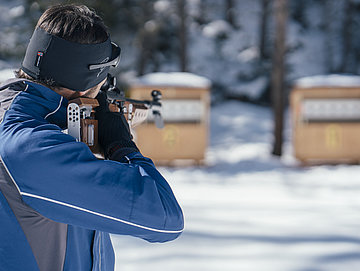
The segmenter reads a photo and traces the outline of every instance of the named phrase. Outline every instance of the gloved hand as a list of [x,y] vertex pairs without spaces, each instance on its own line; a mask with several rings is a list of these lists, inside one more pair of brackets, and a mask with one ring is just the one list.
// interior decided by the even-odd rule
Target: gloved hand
[[98,121],[98,137],[100,146],[103,148],[104,152],[105,158],[119,161],[129,153],[139,151],[136,145],[133,141],[129,126],[123,114],[115,112],[111,112],[109,109],[109,105],[106,98],[106,94],[104,92],[100,91],[96,98],[99,102],[99,106],[95,110],[95,117]]

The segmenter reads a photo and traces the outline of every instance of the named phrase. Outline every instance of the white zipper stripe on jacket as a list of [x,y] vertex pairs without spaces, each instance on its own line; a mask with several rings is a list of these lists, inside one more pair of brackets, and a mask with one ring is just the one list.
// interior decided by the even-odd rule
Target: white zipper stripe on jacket
[[44,200],[50,202],[68,207],[85,212],[98,216],[105,218],[123,223],[132,226],[156,232],[165,233],[179,233],[183,232],[183,229],[179,230],[163,230],[149,227],[141,225],[131,222],[118,218],[104,214],[90,210],[81,207],[66,203],[60,201],[29,193],[24,192],[20,192],[21,195],[25,196],[39,199]]
[[180,233],[184,230],[183,229],[179,230],[162,230],[144,226],[111,216],[103,214],[93,211],[80,207],[70,204],[59,201],[52,199],[36,195],[24,192],[22,192],[8,169],[1,156],[0,157],[0,158],[5,168],[11,179],[15,185],[20,195],[39,199],[51,202],[57,204],[61,205],[75,209],[95,215],[109,219],[116,221],[136,227],[156,232],[165,233]]
[[61,96],[58,107],[53,111],[49,113],[45,116],[45,120],[46,119],[51,115],[55,113],[60,109],[62,101],[63,101],[63,96]]

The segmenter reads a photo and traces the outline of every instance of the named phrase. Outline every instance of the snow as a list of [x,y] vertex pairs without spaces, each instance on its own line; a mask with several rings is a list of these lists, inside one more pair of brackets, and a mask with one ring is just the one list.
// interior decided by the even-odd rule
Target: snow
[[257,47],[253,46],[254,47],[250,47],[240,52],[238,56],[237,57],[240,61],[245,62],[247,62],[255,60],[259,58],[259,51]]
[[23,5],[19,5],[14,7],[9,10],[9,14],[10,18],[17,18],[23,16],[25,12],[25,9]]
[[204,88],[208,88],[211,86],[211,82],[207,78],[190,73],[182,72],[171,72],[167,73],[161,72],[155,73],[150,73],[138,78],[134,83],[136,84],[154,86],[172,86],[185,87]]
[[[4,68],[1,62],[4,60],[7,62],[12,61],[11,56],[23,55],[24,52],[31,35],[30,28],[29,26],[32,24],[27,16],[25,16],[25,0],[13,0],[11,1],[1,1],[0,8],[0,51],[0,68]],[[14,60],[18,65],[19,59]]]
[[5,81],[11,78],[14,78],[15,77],[14,70],[16,69],[5,69],[0,71],[0,83]]
[[234,93],[235,94],[239,95],[241,94],[246,96],[250,98],[251,100],[255,100],[259,99],[267,85],[269,84],[268,79],[268,78],[264,76],[256,79],[252,81],[245,83],[242,84],[230,91],[229,92],[230,95]]
[[159,0],[154,3],[154,10],[159,13],[165,12],[172,7],[171,6],[171,5],[169,1],[165,0]]
[[165,244],[151,244],[136,238],[112,235],[116,256],[116,270],[133,271],[141,270],[206,271],[230,271],[234,270],[259,271],[316,271],[360,270],[360,218],[360,181],[360,167],[347,165],[301,167],[292,155],[290,116],[286,114],[284,154],[281,160],[270,155],[272,142],[272,114],[269,109],[239,102],[232,101],[219,104],[211,109],[210,145],[206,155],[207,167],[160,168],[161,172],[170,183],[184,211],[186,222],[184,233],[176,240]]
[[203,29],[203,33],[205,37],[212,38],[218,38],[222,36],[230,34],[230,33],[232,30],[232,29],[231,25],[227,22],[223,20],[216,20],[206,25]]
[[360,76],[350,75],[331,74],[329,75],[322,75],[312,76],[301,78],[295,81],[295,86],[299,88],[325,87],[360,87]]

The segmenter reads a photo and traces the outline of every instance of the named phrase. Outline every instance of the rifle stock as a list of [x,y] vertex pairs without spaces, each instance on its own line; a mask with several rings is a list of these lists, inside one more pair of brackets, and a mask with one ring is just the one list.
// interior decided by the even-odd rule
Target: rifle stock
[[[84,142],[94,154],[103,156],[103,152],[98,142],[98,122],[95,117],[95,111],[99,104],[96,99],[86,98],[77,98],[69,102],[67,109],[68,134],[76,138],[77,141]],[[158,128],[162,128],[164,126],[161,113],[161,92],[158,90],[153,90],[151,94],[154,100],[138,100],[126,98],[118,92],[110,95],[109,91],[103,89],[107,94],[109,105],[109,110],[112,112],[117,112],[124,115],[130,127],[133,128],[144,122],[147,118],[150,110],[154,116],[155,123]]]

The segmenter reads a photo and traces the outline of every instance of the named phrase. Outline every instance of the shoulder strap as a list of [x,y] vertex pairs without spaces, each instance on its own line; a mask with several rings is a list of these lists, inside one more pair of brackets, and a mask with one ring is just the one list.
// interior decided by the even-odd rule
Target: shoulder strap
[[33,82],[32,80],[21,78],[12,78],[7,80],[1,84],[0,85],[0,91],[1,91],[16,83],[21,82]]

